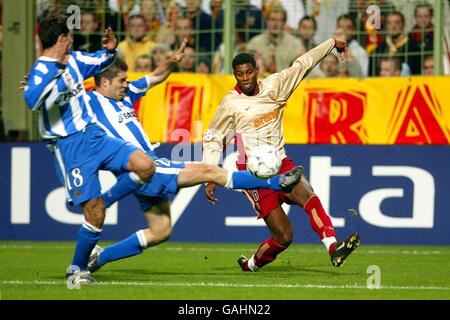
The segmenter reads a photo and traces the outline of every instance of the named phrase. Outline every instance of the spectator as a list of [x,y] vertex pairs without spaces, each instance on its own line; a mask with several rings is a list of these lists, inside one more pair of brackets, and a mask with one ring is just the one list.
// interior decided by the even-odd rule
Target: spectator
[[196,61],[194,48],[190,47],[186,47],[185,49],[184,56],[182,60],[179,64],[179,72],[184,72],[189,73],[187,72],[194,73],[195,71],[195,61]]
[[109,0],[108,3],[109,8],[112,13],[115,13],[120,15],[125,25],[128,25],[129,21],[129,17],[131,17],[139,14],[140,10],[139,1],[133,0]]
[[155,41],[159,28],[161,24],[160,17],[160,13],[156,2],[161,0],[141,0],[140,7],[140,14],[144,17],[147,24],[146,29],[148,33],[149,40]]
[[167,44],[170,48],[174,48],[177,41],[176,37],[177,25],[178,20],[182,17],[180,5],[174,0],[171,0],[167,5],[165,12],[165,24],[160,26],[156,38],[156,42],[163,43]]
[[145,22],[145,18],[141,15],[136,15],[129,18],[129,21],[127,31],[127,35],[124,41],[120,42],[118,46],[121,55],[126,62],[129,67],[130,72],[135,70],[135,64],[137,57],[150,52],[154,44],[146,35]]
[[[385,30],[385,23],[387,15],[391,12],[395,10],[395,6],[392,4],[392,0],[350,0],[349,8],[355,8],[356,10],[349,11],[349,14],[356,23],[357,34],[356,36],[357,40],[366,50],[368,54],[372,53],[383,41],[382,33],[379,31],[381,29]],[[380,10],[380,29],[378,27],[371,24],[373,20],[369,20],[369,13],[374,14],[370,9],[368,12],[368,7],[375,4]]]
[[415,24],[413,28],[409,34],[409,41],[413,46],[413,47],[419,49],[415,52],[418,61],[420,61],[421,65],[420,70],[422,70],[424,65],[423,59],[425,55],[432,54],[434,45],[434,26],[432,22],[433,14],[433,8],[428,3],[424,3],[416,6],[414,12]]
[[423,75],[425,75],[429,76],[434,75],[434,57],[431,55],[429,55],[424,58],[423,69]]
[[409,54],[412,52],[417,52],[418,50],[414,43],[408,41],[408,37],[404,34],[404,17],[402,13],[397,11],[394,11],[387,16],[386,25],[387,33],[385,41],[379,46],[375,50],[369,57],[369,75],[380,74],[380,62],[382,57],[398,57],[403,62],[407,64],[410,69],[412,74],[421,74],[420,57]]
[[206,56],[198,59],[199,61],[197,67],[197,73],[202,74],[210,74],[211,70],[210,64],[211,66],[210,60]]
[[[195,46],[198,52],[208,52],[215,51],[217,47],[212,47],[212,21],[211,16],[207,14],[201,9],[200,4],[200,0],[186,0],[186,8],[185,17],[191,20],[192,24],[192,27],[195,31]],[[221,43],[217,43],[216,46],[217,46]]]
[[314,37],[317,31],[317,23],[313,16],[304,16],[300,21],[298,27],[298,34],[299,38],[302,43],[304,48],[305,48],[305,51],[309,51],[316,46],[315,40],[314,42]]
[[305,50],[299,39],[284,30],[284,26],[286,21],[286,11],[280,6],[274,6],[268,15],[267,20],[267,30],[263,33],[251,39],[247,46],[248,50],[262,53],[264,61],[264,70],[259,71],[266,71],[270,73],[278,72],[290,66],[297,57],[305,52]]
[[244,39],[247,41],[260,34],[263,28],[263,14],[261,10],[257,7],[251,4],[249,0],[235,0],[235,24],[241,28],[236,30],[238,32],[244,32],[245,34]]
[[346,61],[343,61],[338,64],[338,72],[337,77],[340,78],[346,78],[350,77],[350,74],[348,65]]
[[285,30],[289,32],[293,32],[298,28],[300,20],[305,16],[305,10],[304,6],[303,1],[299,0],[263,0],[263,12],[264,16],[268,16],[268,14],[273,6],[280,5],[285,9],[287,13],[287,17],[285,26]]
[[[218,74],[223,74],[225,73],[224,66],[225,46],[223,42],[219,47],[215,54],[213,62],[213,73]],[[234,52],[233,56],[235,56],[240,53],[246,51],[245,33],[243,32],[235,32],[234,37]]]
[[352,72],[353,68],[349,70],[351,77],[361,77],[359,76],[367,77],[368,71],[368,56],[366,51],[355,38],[355,22],[351,16],[347,14],[345,14],[338,17],[337,22],[337,27],[342,29],[345,37],[348,44],[348,59],[350,64],[355,63],[359,65],[358,72]]
[[170,51],[170,47],[166,44],[162,43],[156,43],[151,52],[151,69],[152,71],[165,62],[168,56]]
[[313,16],[316,20],[319,27],[314,39],[317,43],[321,43],[331,37],[336,27],[336,21],[339,16],[343,14],[348,13],[349,9],[349,0],[329,0],[325,1],[317,0],[311,0],[306,2],[307,4],[307,11],[308,15]]
[[150,73],[152,70],[152,60],[150,55],[141,55],[136,59],[135,66],[135,72],[146,73]]
[[81,51],[91,53],[101,50],[102,46],[102,36],[98,31],[98,25],[97,18],[94,12],[90,11],[83,11],[80,18],[81,22],[81,27],[80,31],[75,33],[73,37],[73,49],[76,51]]
[[381,59],[380,63],[380,67],[379,76],[382,77],[397,77],[401,75],[402,64],[401,60],[397,57],[386,57]]
[[338,66],[339,62],[338,58],[335,54],[331,53],[322,60],[320,64],[320,69],[323,78],[333,78],[338,76],[339,75],[339,71]]

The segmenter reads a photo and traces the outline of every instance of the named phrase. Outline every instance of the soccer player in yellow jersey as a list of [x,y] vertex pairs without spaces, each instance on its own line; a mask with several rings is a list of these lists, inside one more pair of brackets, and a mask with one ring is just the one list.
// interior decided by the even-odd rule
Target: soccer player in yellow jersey
[[[335,48],[345,58],[347,46],[346,42],[332,38],[324,42],[295,60],[292,66],[269,76],[258,83],[258,71],[253,55],[245,53],[238,54],[233,60],[233,69],[237,84],[233,90],[224,97],[204,135],[203,144],[203,161],[217,165],[223,150],[223,142],[229,132],[234,132],[240,155],[237,166],[241,171],[246,169],[246,153],[255,146],[268,143],[277,149],[282,160],[281,173],[296,167],[294,163],[285,153],[282,119],[284,106],[292,93],[307,74],[326,56]],[[321,203],[304,175],[291,192],[287,193],[264,189],[256,190],[244,190],[258,214],[258,218],[263,218],[271,233],[271,237],[264,241],[249,260],[243,255],[237,260],[244,271],[255,271],[276,259],[277,255],[286,249],[292,241],[292,227],[280,204],[284,203],[300,205],[308,215],[311,226],[321,239],[328,251],[334,266],[341,266],[345,260],[359,245],[359,235],[354,233],[344,241],[337,240],[333,226]],[[207,184],[205,194],[210,204],[217,201],[214,195],[215,184]]]

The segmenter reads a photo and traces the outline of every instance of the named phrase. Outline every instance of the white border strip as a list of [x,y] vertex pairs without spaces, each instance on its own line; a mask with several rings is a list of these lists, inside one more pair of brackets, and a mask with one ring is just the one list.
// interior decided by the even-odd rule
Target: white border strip
[[[150,282],[107,281],[103,282],[98,282],[94,285],[107,286],[147,286],[162,287],[166,286],[179,287],[226,287],[249,288],[278,288],[289,289],[294,288],[317,289],[370,289],[366,286],[358,285],[328,285],[306,284],[252,284],[213,282]],[[1,280],[0,285],[50,285],[65,286],[67,281],[43,281],[37,280],[33,281],[11,280]],[[428,286],[381,286],[380,289],[374,289],[377,290],[435,290],[450,291],[450,287]]]

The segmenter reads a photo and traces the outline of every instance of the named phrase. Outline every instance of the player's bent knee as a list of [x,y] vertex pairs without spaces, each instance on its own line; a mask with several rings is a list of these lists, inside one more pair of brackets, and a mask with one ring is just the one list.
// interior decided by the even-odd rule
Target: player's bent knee
[[148,182],[154,173],[156,168],[153,159],[149,156],[140,150],[138,150],[130,156],[127,168],[130,172],[136,173],[140,180],[144,182]]
[[153,232],[154,239],[153,240],[154,245],[156,245],[165,242],[170,239],[170,238],[172,234],[172,228],[170,227],[162,229],[160,229]]
[[156,169],[154,160],[148,156],[147,157],[146,161],[145,159],[144,169],[139,173],[137,173],[142,181],[146,182],[149,181],[155,172]]
[[273,234],[273,238],[281,245],[287,247],[293,242],[293,234],[292,229],[290,230],[283,230],[283,232],[278,232],[277,234]]
[[83,209],[86,221],[96,227],[102,229],[105,218],[105,206],[102,198],[98,198],[96,199],[92,199],[87,202],[83,205]]

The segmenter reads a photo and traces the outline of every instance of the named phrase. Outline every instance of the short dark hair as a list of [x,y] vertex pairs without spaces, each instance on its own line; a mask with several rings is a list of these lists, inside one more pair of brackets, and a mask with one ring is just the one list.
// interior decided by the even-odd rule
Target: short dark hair
[[121,71],[128,71],[128,66],[125,61],[119,58],[116,58],[115,60],[110,66],[94,77],[96,86],[99,87],[101,83],[101,78],[105,78],[109,80],[111,82],[113,78],[117,76],[117,74]]
[[303,22],[306,21],[312,21],[314,25],[315,30],[317,30],[317,23],[316,19],[312,16],[306,15],[304,17],[300,19],[299,24],[298,26],[300,27]]
[[342,20],[350,20],[352,24],[352,27],[355,28],[355,24],[356,24],[354,19],[351,15],[347,14],[344,14],[340,15],[337,19],[337,24]]
[[404,26],[405,22],[405,18],[402,12],[395,10],[391,12],[390,12],[387,17],[394,16],[399,16]]
[[383,57],[380,61],[380,65],[381,67],[381,62],[385,61],[393,63],[395,70],[401,71],[402,69],[402,61],[397,57]]
[[419,3],[421,4],[417,4],[414,10],[414,16],[418,15],[417,14],[418,9],[424,8],[428,9],[431,17],[433,17],[433,11],[434,11],[432,6],[430,5],[432,4],[426,3]]
[[47,49],[51,47],[56,44],[59,36],[62,35],[68,36],[70,30],[67,25],[67,16],[59,14],[51,14],[44,18],[40,24],[39,29],[39,37],[41,41],[43,49]]
[[256,68],[256,62],[253,56],[254,55],[252,55],[248,53],[240,53],[236,55],[233,60],[232,63],[233,71],[237,65],[241,65],[244,64],[249,63],[254,67],[252,68]]

